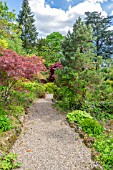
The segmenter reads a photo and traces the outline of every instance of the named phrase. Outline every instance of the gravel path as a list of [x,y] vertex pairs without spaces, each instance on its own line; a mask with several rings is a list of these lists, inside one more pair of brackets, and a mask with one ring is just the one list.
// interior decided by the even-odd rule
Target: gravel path
[[14,145],[12,149],[13,152],[18,154],[18,159],[22,164],[21,168],[18,170],[91,170],[94,164],[91,160],[91,152],[82,142],[82,141],[74,131],[74,130],[69,127],[66,122],[65,117],[65,116],[60,114],[52,107],[51,96],[49,95],[44,99],[40,99],[33,104],[28,110],[29,114],[28,119],[25,123],[23,128],[23,132],[19,138]]

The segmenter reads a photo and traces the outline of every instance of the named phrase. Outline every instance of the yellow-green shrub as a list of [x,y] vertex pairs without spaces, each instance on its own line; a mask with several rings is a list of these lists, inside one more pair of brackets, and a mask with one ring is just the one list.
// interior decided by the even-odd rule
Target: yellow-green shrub
[[13,115],[16,116],[25,114],[25,110],[23,106],[22,105],[18,106],[16,106],[12,104],[13,105],[9,105],[9,109],[10,109],[12,113],[13,111]]
[[50,83],[47,83],[44,85],[45,89],[46,92],[49,93],[54,93],[54,91],[57,87],[54,83],[48,82]]
[[29,82],[31,81],[27,82],[23,82],[22,85],[24,88],[30,92],[35,93],[36,97],[40,97],[44,95],[45,93],[45,89],[43,84],[35,82]]
[[0,46],[5,47],[3,48],[8,48],[8,44],[6,40],[4,39],[0,39]]
[[109,80],[109,79],[105,82],[112,87],[113,87],[113,80]]
[[73,111],[72,112],[67,114],[67,117],[69,121],[75,122],[82,127],[82,130],[90,135],[94,136],[99,135],[102,133],[103,129],[103,127],[99,124],[97,120],[95,120],[92,116],[91,118],[90,114],[85,111],[77,110]]

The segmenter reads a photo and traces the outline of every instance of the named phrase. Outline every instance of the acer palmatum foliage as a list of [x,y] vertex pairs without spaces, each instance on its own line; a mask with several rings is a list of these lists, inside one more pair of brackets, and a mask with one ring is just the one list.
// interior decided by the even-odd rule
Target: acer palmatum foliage
[[37,56],[27,57],[18,55],[17,53],[11,50],[7,50],[3,48],[1,48],[2,54],[2,56],[0,58],[0,72],[4,72],[7,77],[10,77],[15,79],[16,80],[22,77],[29,79],[33,78],[34,75],[36,75],[42,71],[46,71],[46,68],[44,64],[43,65],[43,60],[41,58]]
[[61,69],[62,68],[62,64],[59,62],[56,63],[50,66],[50,71],[49,75],[50,73],[49,77],[49,81],[52,82],[55,80],[54,76],[56,68],[57,69]]
[[7,103],[8,98],[10,94],[11,90],[14,86],[17,80],[22,78],[31,79],[32,79],[35,74],[35,76],[38,75],[41,71],[45,71],[47,70],[43,63],[43,60],[40,58],[36,56],[28,57],[18,55],[17,53],[11,50],[7,50],[1,47],[0,50],[0,56],[0,85],[4,85],[6,88],[3,89],[0,95],[1,95],[2,100],[3,98],[2,102]]

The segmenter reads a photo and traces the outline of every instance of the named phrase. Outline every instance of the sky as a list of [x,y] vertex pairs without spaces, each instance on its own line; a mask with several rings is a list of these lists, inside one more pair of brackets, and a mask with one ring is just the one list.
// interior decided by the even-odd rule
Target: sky
[[[72,30],[72,27],[73,25],[76,21],[78,17],[84,18],[85,16],[85,12],[89,11],[90,12],[97,11],[101,12],[103,16],[112,15],[113,15],[113,0],[28,0],[32,12],[33,12],[36,22],[35,22],[37,30],[39,33],[39,37],[44,37],[49,34],[53,32],[59,32],[64,35],[66,35],[67,34],[68,30]],[[24,0],[5,0],[6,1],[9,8],[9,10],[11,10],[15,9],[15,12],[17,16],[21,8],[22,2]]]

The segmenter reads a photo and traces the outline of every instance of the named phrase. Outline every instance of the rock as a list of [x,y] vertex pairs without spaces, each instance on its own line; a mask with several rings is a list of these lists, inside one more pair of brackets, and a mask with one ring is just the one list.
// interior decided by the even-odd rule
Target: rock
[[17,127],[15,128],[16,132],[16,135],[19,136],[22,130],[22,128],[21,127]]
[[75,128],[75,122],[69,122],[69,125],[71,128]]
[[94,160],[95,160],[96,157],[100,157],[100,153],[98,152],[93,148],[91,154],[91,159]]
[[80,133],[82,132],[82,128],[78,126],[78,128],[77,132]]
[[84,138],[85,134],[85,133],[81,131],[79,134],[80,138]]
[[75,124],[75,132],[78,132],[79,128],[78,124],[76,122]]
[[91,148],[94,143],[95,139],[96,138],[92,137],[85,136],[83,141],[85,145],[89,148]]
[[99,162],[96,162],[96,163],[92,170],[104,170],[102,166],[101,166]]
[[18,116],[18,118],[21,124],[23,124],[25,119],[25,116],[21,115],[23,116]]
[[0,150],[0,158],[4,156],[6,154],[4,152]]
[[39,98],[45,98],[47,96],[45,95],[47,94],[43,93],[39,95]]

